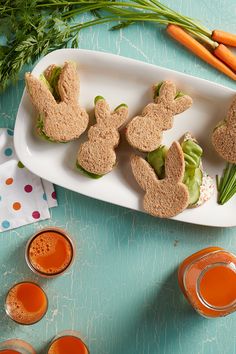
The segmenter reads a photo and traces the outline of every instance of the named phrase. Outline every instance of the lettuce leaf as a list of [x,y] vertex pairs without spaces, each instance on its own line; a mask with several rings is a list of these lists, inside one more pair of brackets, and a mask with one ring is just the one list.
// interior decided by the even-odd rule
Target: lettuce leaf
[[189,139],[182,142],[181,147],[183,151],[185,160],[186,167],[195,168],[199,167],[200,164],[203,151],[201,147],[198,145],[196,141]]
[[39,114],[36,127],[38,135],[40,136],[46,140],[51,142],[55,142],[55,141],[46,135],[44,131],[44,122],[43,115],[41,114]]
[[189,139],[182,142],[181,146],[184,153],[185,165],[185,171],[184,175],[183,182],[187,187],[189,192],[189,205],[191,206],[197,203],[199,199],[200,195],[200,189],[202,182],[202,171],[200,167],[201,163],[201,158],[203,151],[201,147],[197,143],[197,142],[191,139]]
[[153,167],[159,179],[163,179],[165,176],[165,160],[168,149],[166,146],[160,146],[159,148],[153,151],[148,153],[147,158],[148,163]]
[[98,179],[104,176],[102,175],[94,174],[85,170],[78,162],[76,162],[76,166],[79,171],[84,175],[93,179]]
[[55,99],[58,101],[60,100],[60,97],[58,89],[58,83],[59,79],[62,69],[60,66],[56,66],[52,69],[50,77],[48,80],[49,84],[52,88],[52,93]]
[[[185,170],[184,174],[183,183],[187,186],[189,193],[189,206],[193,206],[199,200],[200,194],[200,188],[202,183],[202,179],[203,175],[201,167],[201,158],[203,151],[196,141],[192,139],[189,139],[182,142],[181,147],[183,151],[184,155],[185,163]],[[163,179],[165,176],[165,160],[168,150],[167,146],[162,146],[157,149],[153,151],[148,153],[147,158],[148,163],[152,166],[156,173],[159,179]]]
[[[42,75],[41,73],[40,78],[41,82],[47,86],[47,87],[53,95],[56,100],[60,100],[60,98],[58,90],[58,83],[59,77],[61,73],[61,67],[57,66],[55,66],[52,70],[49,80],[47,80],[43,73]],[[46,140],[51,142],[55,142],[56,141],[46,135],[44,131],[44,119],[43,114],[39,114],[36,128],[39,135]]]
[[[159,96],[161,87],[163,83],[163,81],[162,81],[157,84],[156,85],[154,88],[154,95],[153,97],[154,99]],[[181,92],[182,91],[177,91],[174,99],[177,99],[181,97],[185,96],[185,93]]]

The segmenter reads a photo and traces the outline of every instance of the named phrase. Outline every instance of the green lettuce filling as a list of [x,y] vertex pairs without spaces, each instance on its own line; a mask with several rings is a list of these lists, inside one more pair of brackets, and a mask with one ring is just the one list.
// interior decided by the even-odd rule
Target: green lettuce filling
[[166,146],[160,146],[159,148],[153,151],[148,153],[147,160],[148,162],[154,169],[159,178],[159,179],[163,179],[165,176],[165,160],[168,149]]
[[[199,199],[200,195],[200,189],[202,182],[201,157],[203,152],[201,147],[197,143],[197,142],[191,139],[189,139],[180,144],[184,154],[185,164],[185,170],[184,174],[183,183],[187,186],[189,193],[189,206],[196,204]],[[165,160],[168,149],[164,146],[162,146],[157,149],[147,154],[147,160],[152,167],[155,171],[159,179],[163,179],[165,176]]]
[[190,197],[189,205],[194,205],[199,200],[200,194],[200,189],[202,182],[202,171],[200,167],[201,158],[203,151],[201,147],[193,140],[188,140],[182,142],[181,146],[184,153],[185,165],[185,170],[183,182],[188,188],[189,192],[189,199]]
[[159,96],[160,92],[160,89],[163,83],[164,82],[161,82],[157,84],[154,89],[154,99]]
[[50,92],[53,94],[53,89],[49,82],[45,77],[44,74],[41,74],[39,78],[42,83],[46,85]]
[[[161,87],[163,84],[163,82],[161,82],[157,84],[154,89],[154,99],[160,95],[160,91]],[[183,92],[179,91],[176,94],[176,95],[174,99],[177,99],[184,96],[185,94]]]
[[52,91],[51,91],[55,99],[58,101],[60,100],[60,95],[58,89],[58,83],[59,79],[62,69],[61,67],[57,66],[55,66],[52,70],[50,74],[50,76],[47,80],[52,89]]
[[102,175],[100,175],[92,173],[87,171],[77,162],[76,165],[77,169],[84,175],[90,178],[94,179],[98,179],[104,176]]
[[54,142],[54,140],[46,135],[44,131],[44,122],[43,115],[41,114],[39,114],[36,127],[38,135],[39,135],[46,140],[52,142]]
[[201,147],[198,145],[196,141],[189,139],[182,142],[181,147],[183,151],[185,160],[186,167],[193,168],[195,167],[196,168],[200,166],[201,159],[203,151]]
[[218,123],[213,130],[213,132],[220,127],[227,124],[227,120],[225,119],[218,122]]
[[58,89],[58,83],[62,68],[58,66],[55,66],[51,71],[47,79],[44,74],[41,74],[40,77],[41,82],[43,82],[47,87],[50,91],[56,100],[59,101],[60,99],[60,97]]
[[[60,96],[58,90],[58,82],[61,72],[61,67],[57,66],[55,66],[51,71],[50,76],[47,80],[44,74],[40,74],[40,81],[45,85],[46,85],[56,100],[58,101],[60,100]],[[36,127],[39,135],[46,140],[51,142],[55,142],[56,141],[46,135],[44,131],[44,119],[43,114],[39,114]]]

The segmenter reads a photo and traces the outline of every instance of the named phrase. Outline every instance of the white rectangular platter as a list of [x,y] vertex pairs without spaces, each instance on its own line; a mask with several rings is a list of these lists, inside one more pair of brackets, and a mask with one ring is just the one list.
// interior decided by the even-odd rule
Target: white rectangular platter
[[[76,49],[62,49],[53,52],[41,59],[34,69],[33,74],[38,77],[51,63],[61,65],[66,61],[75,61],[78,65],[81,87],[80,102],[93,117],[93,102],[95,96],[100,95],[106,98],[112,109],[124,102],[128,104],[130,118],[138,114],[146,104],[152,101],[152,85],[163,80],[173,80],[179,89],[192,97],[194,102],[192,108],[174,118],[174,128],[164,133],[163,143],[170,145],[174,140],[178,140],[186,131],[191,132],[198,140],[204,151],[203,163],[206,171],[215,179],[215,174],[221,174],[225,165],[224,161],[217,156],[211,144],[211,132],[218,121],[224,118],[235,91],[220,85],[204,80],[135,60],[106,53]],[[134,151],[127,144],[122,133],[121,143],[117,150],[118,166],[110,173],[98,180],[93,180],[81,175],[75,168],[76,156],[80,144],[86,137],[86,133],[79,140],[64,144],[50,143],[38,137],[35,133],[36,114],[29,100],[28,95],[24,92],[18,111],[15,127],[14,143],[19,158],[28,169],[37,175],[56,184],[87,196],[139,211],[143,211],[142,206],[143,192],[133,178],[129,162],[130,156]],[[236,202],[234,198],[223,206],[219,206],[216,200],[217,192],[212,199],[199,208],[186,210],[172,219],[190,223],[221,227],[236,226]]]

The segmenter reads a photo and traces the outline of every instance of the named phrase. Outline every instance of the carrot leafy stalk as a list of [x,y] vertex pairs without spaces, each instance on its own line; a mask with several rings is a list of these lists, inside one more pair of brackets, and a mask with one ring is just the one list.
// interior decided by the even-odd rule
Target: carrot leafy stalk
[[210,51],[194,38],[180,27],[176,25],[170,23],[167,27],[167,31],[169,35],[181,44],[187,48],[197,56],[232,79],[236,81],[236,74],[228,67],[222,62],[213,55]]
[[[236,35],[217,30],[213,32],[204,26],[200,22],[176,12],[158,0],[46,0],[0,0],[0,27],[1,31],[0,52],[0,91],[5,89],[10,83],[18,78],[20,72],[25,65],[33,63],[41,56],[53,50],[65,47],[78,47],[78,34],[82,29],[100,24],[116,22],[110,29],[121,29],[139,22],[145,22],[168,26],[169,33],[181,43],[180,31],[174,30],[176,24],[183,29],[184,36],[182,40],[182,44],[204,60],[230,77],[235,80],[236,75],[205,48],[192,38],[190,41],[191,35],[216,49],[215,55],[221,55],[220,59],[234,70],[235,59],[225,51],[222,46],[217,47],[219,42],[236,47]],[[82,14],[86,14],[85,21],[80,22]],[[92,13],[95,17],[87,16]],[[191,34],[187,38],[187,33]]]
[[228,163],[225,169],[224,170],[222,175],[220,179],[216,175],[218,194],[218,204],[224,205],[222,204],[224,204],[232,198],[236,193],[236,165]]

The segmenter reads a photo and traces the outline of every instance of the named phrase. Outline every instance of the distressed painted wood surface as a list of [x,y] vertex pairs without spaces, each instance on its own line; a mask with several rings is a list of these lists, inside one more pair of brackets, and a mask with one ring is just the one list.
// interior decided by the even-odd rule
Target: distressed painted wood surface
[[[207,320],[197,315],[184,300],[178,288],[176,270],[179,262],[192,253],[204,247],[218,245],[236,253],[236,229],[219,229],[195,226],[172,221],[155,219],[149,216],[91,199],[61,188],[57,188],[59,207],[53,210],[51,220],[0,234],[0,341],[13,336],[28,340],[36,347],[38,353],[46,353],[47,344],[57,332],[66,329],[78,329],[86,341],[92,354],[236,354],[236,314],[221,319]],[[83,31],[80,36],[80,47],[84,48],[110,52],[134,58],[204,78],[235,88],[234,83],[199,60],[166,36],[164,29],[151,25],[138,24],[119,32],[108,32],[108,24]],[[69,272],[55,280],[42,280],[35,276],[28,270],[24,260],[24,248],[27,240],[34,231],[46,225],[54,225],[66,228],[76,238],[77,254],[75,263]],[[49,309],[46,317],[36,325],[26,327],[16,325],[8,320],[4,312],[4,298],[7,290],[13,283],[24,279],[36,280],[46,288],[49,299]],[[184,14],[200,19],[210,28],[222,28],[236,33],[236,2],[232,0],[205,1],[184,0],[180,1],[169,0],[165,2]],[[22,94],[24,84],[21,80],[16,86],[10,88],[0,96],[0,127],[13,127],[18,105]]]

